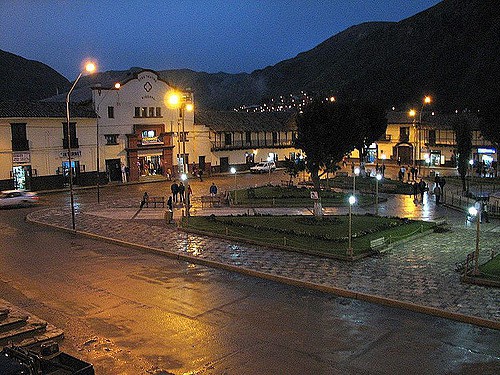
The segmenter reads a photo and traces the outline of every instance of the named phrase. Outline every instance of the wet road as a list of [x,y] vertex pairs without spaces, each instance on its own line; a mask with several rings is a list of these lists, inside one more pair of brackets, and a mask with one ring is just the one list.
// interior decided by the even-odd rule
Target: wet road
[[[0,253],[0,296],[63,329],[66,335],[62,349],[94,363],[98,374],[345,374],[498,373],[500,369],[500,332],[410,312],[342,298],[164,258],[160,256],[80,237],[27,223],[23,219],[30,209],[0,211],[1,248]],[[145,189],[155,194],[162,190],[162,183],[105,189],[104,200],[126,195],[140,196]],[[67,200],[67,194],[57,194],[43,197],[53,204]],[[91,190],[77,195],[76,202],[90,201],[96,197]]]

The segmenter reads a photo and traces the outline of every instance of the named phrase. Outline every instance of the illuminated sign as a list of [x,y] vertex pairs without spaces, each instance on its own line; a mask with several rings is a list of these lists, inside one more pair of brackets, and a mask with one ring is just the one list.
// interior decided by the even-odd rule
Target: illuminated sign
[[160,137],[143,137],[142,140],[142,145],[159,144],[163,144],[163,142],[158,138]]
[[496,150],[495,149],[485,148],[478,148],[478,153],[481,154],[495,154],[496,152]]
[[12,159],[13,164],[28,163],[30,163],[30,153],[28,152],[13,152]]

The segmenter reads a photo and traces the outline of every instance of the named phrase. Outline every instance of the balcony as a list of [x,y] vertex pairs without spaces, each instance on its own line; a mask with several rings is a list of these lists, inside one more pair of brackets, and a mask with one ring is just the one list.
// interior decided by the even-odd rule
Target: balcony
[[211,151],[224,151],[249,149],[270,148],[284,148],[293,147],[294,145],[293,141],[289,140],[276,142],[273,143],[271,140],[267,140],[267,142],[264,140],[248,142],[237,140],[229,144],[225,144],[225,142],[221,141],[212,142]]
[[388,134],[386,134],[382,135],[379,139],[378,142],[391,142],[392,138],[392,136]]

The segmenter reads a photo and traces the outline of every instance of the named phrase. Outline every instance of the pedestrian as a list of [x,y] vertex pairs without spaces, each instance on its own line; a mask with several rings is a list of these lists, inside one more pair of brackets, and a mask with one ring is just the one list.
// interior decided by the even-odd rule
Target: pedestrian
[[382,173],[382,177],[385,177],[385,170],[386,168],[385,163],[382,163],[382,168],[381,166]]
[[410,180],[411,173],[411,169],[410,166],[407,166],[407,182],[411,181]]
[[178,182],[173,181],[175,182],[171,185],[171,190],[173,198],[174,203],[177,203],[178,200],[179,186],[177,183]]
[[168,181],[172,181],[171,180],[172,173],[170,168],[167,168],[167,171],[166,176]]
[[173,203],[172,196],[169,196],[168,200],[167,201],[167,206],[170,212],[173,212]]
[[124,163],[122,161],[121,165],[121,169],[122,181],[123,183],[127,182],[127,178],[126,167]]
[[214,184],[216,183],[212,183],[212,184],[209,189],[209,192],[211,196],[216,196],[217,194],[218,189],[216,185]]
[[428,190],[425,181],[422,179],[420,179],[419,186],[420,200],[423,205],[423,203],[424,193]]
[[433,192],[435,196],[435,200],[437,205],[441,204],[440,203],[441,189],[438,183],[436,183],[434,187]]
[[178,187],[179,199],[181,203],[185,201],[185,187],[183,183],[181,182],[180,181]]
[[489,223],[488,208],[487,201],[483,200],[482,202],[481,211],[482,220],[483,220],[487,223]]
[[203,180],[202,178],[203,174],[203,170],[201,169],[200,168],[198,172],[198,176],[200,180],[201,183]]
[[412,185],[413,189],[413,193],[414,201],[415,204],[418,204],[418,199],[419,185],[417,181],[414,181]]
[[144,208],[143,207],[148,201],[149,197],[147,192],[146,191],[143,195],[140,206],[140,208]]
[[440,177],[439,181],[439,185],[441,189],[441,193],[444,194],[444,187],[446,183],[446,181],[444,177]]

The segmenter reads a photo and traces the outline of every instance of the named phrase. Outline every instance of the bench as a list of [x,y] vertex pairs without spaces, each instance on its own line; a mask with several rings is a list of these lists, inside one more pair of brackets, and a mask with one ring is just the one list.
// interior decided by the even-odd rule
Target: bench
[[201,200],[202,208],[205,208],[206,206],[210,207],[221,206],[224,200],[224,199],[222,195],[218,195],[214,196],[209,195],[207,196],[201,196]]
[[379,247],[381,247],[385,245],[385,237],[383,237],[373,240],[370,241],[370,248],[374,250],[375,249]]
[[348,174],[348,172],[342,171],[341,172],[337,172],[336,171],[335,176],[340,177],[346,177],[350,176]]
[[145,203],[146,208],[147,206],[148,208],[151,203],[156,209],[157,205],[161,205],[164,209],[165,205],[165,197],[161,196],[155,197],[154,195],[153,197],[149,197],[147,201]]

